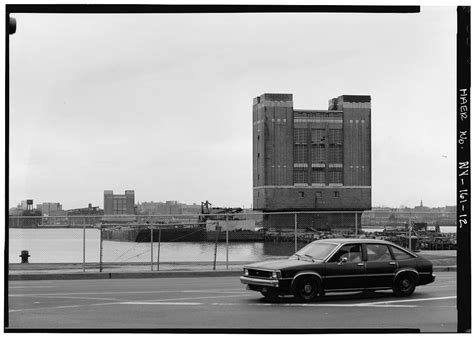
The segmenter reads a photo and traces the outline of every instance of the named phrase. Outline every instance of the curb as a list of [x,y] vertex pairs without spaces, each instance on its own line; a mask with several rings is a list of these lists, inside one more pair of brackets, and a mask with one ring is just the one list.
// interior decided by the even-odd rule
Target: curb
[[68,280],[91,279],[122,279],[145,278],[166,278],[189,277],[214,277],[237,276],[241,276],[243,271],[237,270],[233,270],[231,271],[184,271],[142,272],[113,272],[97,273],[99,272],[91,273],[63,273],[31,274],[16,274],[7,276],[9,281],[36,280]]

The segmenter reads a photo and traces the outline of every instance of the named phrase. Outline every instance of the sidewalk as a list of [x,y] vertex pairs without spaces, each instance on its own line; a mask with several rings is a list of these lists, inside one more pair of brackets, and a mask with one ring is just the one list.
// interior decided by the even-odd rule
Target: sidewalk
[[176,277],[200,277],[223,276],[238,276],[242,275],[243,265],[253,262],[229,262],[228,266],[224,263],[218,262],[214,271],[212,262],[165,262],[160,264],[158,272],[156,262],[152,272],[150,263],[104,263],[100,272],[98,263],[87,263],[84,268],[83,264],[78,263],[24,264],[9,264],[9,280],[35,280],[58,279],[101,279],[134,278],[153,278]]
[[[213,262],[161,262],[158,272],[156,262],[152,272],[150,263],[145,262],[131,263],[103,263],[102,268],[102,272],[99,272],[99,263],[86,263],[85,266],[81,263],[39,263],[25,264],[17,263],[9,264],[8,268],[9,280],[35,280],[58,279],[101,279],[134,278],[193,277],[232,276],[238,276],[242,274],[242,270],[244,265],[256,262],[254,261],[236,261],[229,262],[227,266],[225,262],[217,262],[215,270],[213,270]],[[417,253],[419,255],[429,259],[433,263],[435,272],[448,271],[452,272],[457,270],[456,263],[456,251],[425,251]]]

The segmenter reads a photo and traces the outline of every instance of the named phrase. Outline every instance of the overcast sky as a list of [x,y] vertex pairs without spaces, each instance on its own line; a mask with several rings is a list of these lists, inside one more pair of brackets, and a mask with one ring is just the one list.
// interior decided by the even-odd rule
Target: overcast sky
[[455,205],[456,143],[455,95],[456,7],[423,7],[419,14],[162,14],[120,15],[76,14],[16,14],[17,32],[10,36],[10,191],[10,207],[25,199],[34,199],[34,203],[61,202],[64,209],[87,207],[88,202],[103,208],[103,190],[110,189],[117,193],[135,189],[135,202],[175,200],[190,204],[208,200],[215,206],[250,207],[252,203],[252,98],[266,92],[293,93],[295,109],[327,109],[329,99],[343,94],[372,95],[372,206],[417,206],[421,199],[428,207]]

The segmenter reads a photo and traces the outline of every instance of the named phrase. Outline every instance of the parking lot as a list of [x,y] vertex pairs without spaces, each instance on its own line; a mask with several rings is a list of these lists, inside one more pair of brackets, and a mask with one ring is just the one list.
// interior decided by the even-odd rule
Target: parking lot
[[456,332],[457,327],[456,292],[456,272],[439,272],[434,284],[418,287],[413,295],[407,298],[397,298],[390,292],[330,294],[312,303],[299,303],[288,297],[272,303],[266,302],[259,293],[245,290],[238,277],[208,277],[186,278],[86,280],[9,281],[8,328],[31,328],[36,329],[67,328],[154,329],[313,329],[415,328],[425,332]]

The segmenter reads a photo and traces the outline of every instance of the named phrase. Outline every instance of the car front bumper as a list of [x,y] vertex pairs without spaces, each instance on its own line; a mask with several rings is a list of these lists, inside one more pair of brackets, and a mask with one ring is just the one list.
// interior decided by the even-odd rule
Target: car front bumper
[[241,276],[240,279],[241,283],[249,285],[253,285],[269,287],[275,287],[275,288],[279,287],[279,281],[275,279],[264,279]]

